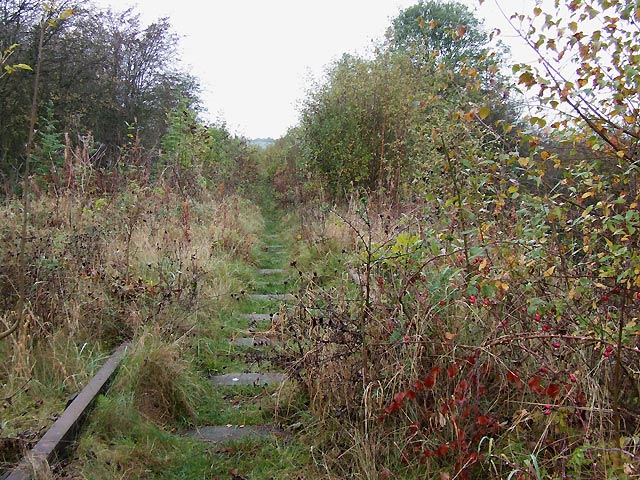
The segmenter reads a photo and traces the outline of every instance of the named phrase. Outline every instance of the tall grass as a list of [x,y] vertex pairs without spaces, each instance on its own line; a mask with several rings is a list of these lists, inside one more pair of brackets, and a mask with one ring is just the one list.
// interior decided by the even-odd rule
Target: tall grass
[[[53,193],[40,193],[33,197],[26,248],[27,308],[26,320],[14,334],[0,342],[0,396],[3,400],[1,437],[16,447],[1,460],[10,462],[37,439],[71,395],[83,387],[114,346],[125,339],[133,340],[133,352],[145,351],[144,365],[148,372],[121,377],[121,382],[135,383],[135,407],[162,422],[188,416],[191,408],[184,394],[189,377],[177,342],[203,330],[209,316],[232,301],[232,295],[246,288],[243,273],[263,222],[257,207],[233,193],[223,195],[196,188],[188,195],[161,180],[157,183],[126,181],[120,187],[107,190],[89,187],[90,181],[83,182],[83,191],[71,188]],[[13,324],[18,299],[17,280],[20,276],[18,225],[22,206],[15,198],[6,198],[0,206],[0,330]],[[144,400],[159,393],[159,400]]]

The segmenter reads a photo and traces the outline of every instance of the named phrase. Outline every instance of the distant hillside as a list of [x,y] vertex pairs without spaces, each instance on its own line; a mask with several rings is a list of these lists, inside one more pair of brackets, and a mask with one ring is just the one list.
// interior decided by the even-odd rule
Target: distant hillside
[[271,138],[256,138],[258,139],[254,139],[250,140],[250,144],[255,145],[261,148],[266,148],[276,142],[275,141],[275,140]]

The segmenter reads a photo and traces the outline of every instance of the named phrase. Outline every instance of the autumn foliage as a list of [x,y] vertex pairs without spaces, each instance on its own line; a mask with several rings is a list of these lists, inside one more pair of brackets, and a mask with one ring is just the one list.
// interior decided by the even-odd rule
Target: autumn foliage
[[[302,306],[291,326],[300,356],[294,366],[309,390],[314,410],[326,416],[349,414],[356,437],[369,439],[353,453],[367,459],[350,466],[366,476],[393,470],[389,458],[394,458],[399,477],[408,472],[459,478],[613,478],[637,476],[639,403],[640,287],[638,163],[640,68],[639,7],[633,2],[574,1],[512,17],[513,26],[539,56],[539,63],[513,65],[513,86],[489,64],[466,58],[448,66],[444,57],[423,55],[439,22],[419,15],[420,6],[411,10],[425,37],[415,49],[381,53],[367,70],[351,58],[336,65],[328,85],[308,103],[316,109],[323,98],[325,110],[307,110],[306,126],[331,128],[333,94],[339,95],[343,111],[349,98],[341,79],[358,69],[369,72],[370,87],[379,86],[377,71],[391,65],[386,80],[399,83],[411,100],[405,105],[388,96],[367,94],[351,81],[355,102],[370,101],[380,108],[377,123],[376,143],[368,150],[344,150],[380,167],[353,170],[372,173],[368,182],[357,181],[374,199],[358,201],[357,196],[305,234],[322,256],[333,238],[352,254],[347,261],[351,286],[311,276],[305,285]],[[314,157],[311,162],[348,160],[340,148],[352,132],[342,123],[343,136],[332,130],[331,155]],[[468,29],[449,28],[450,38],[463,40]],[[518,101],[527,103],[532,114],[515,116]],[[396,177],[392,164],[399,157],[402,170]],[[431,84],[417,82],[428,71]],[[489,84],[499,95],[483,95]]]

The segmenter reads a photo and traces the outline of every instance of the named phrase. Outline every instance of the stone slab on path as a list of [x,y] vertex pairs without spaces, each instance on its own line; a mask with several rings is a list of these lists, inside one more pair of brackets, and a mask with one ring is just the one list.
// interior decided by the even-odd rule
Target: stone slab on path
[[282,269],[260,269],[259,268],[258,273],[262,275],[271,275],[284,274],[286,270]]
[[278,300],[280,301],[291,300],[295,297],[290,294],[250,294],[249,297],[251,300],[258,301]]
[[266,314],[252,313],[250,314],[242,314],[241,317],[252,322],[264,322],[273,321],[277,320],[277,314]]
[[250,347],[269,346],[274,344],[275,342],[269,338],[257,336],[258,337],[245,337],[237,338],[231,341],[232,346],[246,347]]
[[210,377],[211,382],[215,385],[225,386],[244,385],[258,386],[273,385],[278,385],[283,383],[286,379],[286,375],[282,373],[232,373],[214,376]]
[[273,246],[268,246],[264,248],[264,252],[269,253],[280,256],[285,254],[288,252],[285,246],[281,245],[271,245]]
[[230,426],[203,426],[187,432],[186,435],[199,440],[214,443],[220,443],[248,438],[268,439],[272,436],[285,436],[285,432],[274,426]]

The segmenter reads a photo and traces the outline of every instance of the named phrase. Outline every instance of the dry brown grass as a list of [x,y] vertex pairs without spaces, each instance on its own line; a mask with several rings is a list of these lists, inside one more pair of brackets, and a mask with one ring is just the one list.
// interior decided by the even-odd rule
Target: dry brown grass
[[[132,183],[117,191],[92,197],[72,191],[56,196],[44,195],[34,198],[27,245],[28,291],[26,320],[14,334],[0,343],[0,397],[9,397],[3,408],[3,439],[36,431],[51,422],[47,419],[73,393],[79,390],[101,363],[105,353],[122,340],[153,336],[164,338],[171,343],[189,333],[209,314],[232,300],[230,294],[245,288],[238,273],[239,265],[248,259],[262,222],[258,209],[246,200],[231,194],[221,197],[200,190],[197,197],[186,198],[162,184],[141,186]],[[175,379],[184,377],[177,347],[157,347],[147,362],[149,383],[141,384],[137,390],[140,409],[162,422],[189,413],[188,402],[171,389]],[[8,198],[0,207],[0,330],[12,323],[17,296],[15,285],[18,273],[16,225],[20,215],[20,205]],[[38,398],[52,399],[43,405],[32,408]]]

